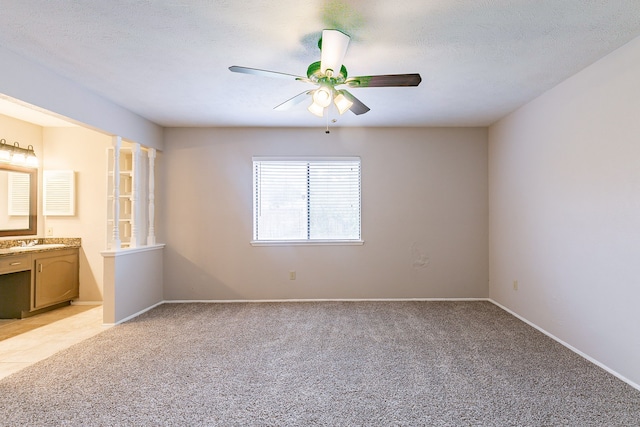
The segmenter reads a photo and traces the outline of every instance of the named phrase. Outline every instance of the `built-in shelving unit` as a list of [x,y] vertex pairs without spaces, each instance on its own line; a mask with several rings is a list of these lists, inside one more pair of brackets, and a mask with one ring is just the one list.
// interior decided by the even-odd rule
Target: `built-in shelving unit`
[[108,149],[108,193],[107,232],[107,249],[133,248],[155,243],[154,211],[155,207],[154,200],[154,181],[156,149],[143,148],[139,144],[122,141],[119,137],[114,137],[114,145]]
[[107,157],[108,159],[108,208],[107,217],[108,227],[107,242],[111,243],[114,231],[114,181],[113,177],[116,170],[118,174],[118,201],[117,205],[118,219],[118,228],[121,245],[120,247],[129,247],[131,243],[131,226],[134,219],[132,211],[133,199],[134,167],[133,150],[128,147],[120,147],[119,152],[119,168],[114,168],[114,148],[109,148]]

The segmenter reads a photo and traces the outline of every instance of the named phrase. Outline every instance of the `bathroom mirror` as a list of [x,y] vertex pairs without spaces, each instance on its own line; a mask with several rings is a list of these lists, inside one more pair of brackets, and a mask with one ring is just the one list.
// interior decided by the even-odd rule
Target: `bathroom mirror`
[[37,169],[10,165],[0,163],[0,236],[14,236],[37,235]]

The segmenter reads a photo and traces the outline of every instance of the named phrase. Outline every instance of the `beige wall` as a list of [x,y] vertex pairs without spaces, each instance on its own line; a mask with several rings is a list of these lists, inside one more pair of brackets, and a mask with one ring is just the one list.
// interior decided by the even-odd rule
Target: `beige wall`
[[5,139],[8,144],[13,145],[14,142],[18,141],[21,148],[26,148],[30,145],[32,145],[37,157],[41,156],[42,142],[42,128],[40,126],[0,114],[0,139]]
[[80,260],[80,301],[102,301],[103,283],[103,261],[100,252],[106,248],[107,198],[107,148],[111,146],[111,137],[86,129],[78,128],[44,128],[44,143],[43,170],[75,170],[76,194],[76,214],[72,216],[51,216],[43,218],[40,236],[45,236],[46,228],[53,227],[53,237],[82,237],[82,246]]
[[[640,384],[640,342],[638,338],[640,287],[640,101],[640,37],[574,76],[491,127],[489,131],[490,239],[490,297],[633,382]],[[518,291],[513,290],[513,280],[518,280]]]
[[105,324],[114,324],[123,322],[163,302],[163,275],[162,271],[163,259],[163,250],[162,245],[146,247],[123,251],[109,251],[103,252],[104,258],[104,295],[103,318]]
[[[348,128],[334,129],[329,136],[319,127],[311,129],[167,129],[163,162],[164,199],[162,205],[165,248],[165,299],[256,299],[488,297],[487,243],[487,152],[486,129],[360,129]],[[310,246],[252,247],[252,155],[295,156],[360,156],[362,160],[362,235],[365,242],[363,246]],[[289,270],[297,271],[297,280],[289,280]]]

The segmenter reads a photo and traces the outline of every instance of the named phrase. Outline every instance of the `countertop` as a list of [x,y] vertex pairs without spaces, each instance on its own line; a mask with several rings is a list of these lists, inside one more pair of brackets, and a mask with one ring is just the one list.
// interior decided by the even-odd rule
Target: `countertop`
[[[29,253],[37,253],[76,248],[81,248],[81,238],[53,238],[35,239],[31,239],[17,239],[0,241],[0,257],[15,255],[21,255]],[[53,244],[57,245],[61,244],[65,246],[47,247],[36,248],[32,247],[25,247],[24,250],[17,249],[10,249],[12,248],[21,246],[21,241],[32,242],[33,240],[37,240],[39,245],[49,245]]]

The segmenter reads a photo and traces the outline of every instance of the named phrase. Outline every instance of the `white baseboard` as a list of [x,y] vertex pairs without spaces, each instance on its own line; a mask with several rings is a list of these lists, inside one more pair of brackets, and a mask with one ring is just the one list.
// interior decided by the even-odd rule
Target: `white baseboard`
[[585,353],[567,343],[525,318],[516,313],[492,299],[487,300],[532,327],[554,340],[585,359],[603,369],[634,388],[640,391],[640,385],[634,382]]
[[247,299],[237,300],[165,300],[164,303],[172,304],[189,303],[210,303],[214,304],[235,303],[271,303],[302,302],[396,302],[419,301],[489,301],[489,298],[382,298],[378,299],[374,298],[367,298],[359,299],[353,298],[355,299],[263,299],[251,300]]
[[130,320],[152,309],[165,303],[166,302],[162,301],[148,307],[137,312],[125,318],[119,320],[114,323],[103,323],[103,326],[112,326],[120,324]]

